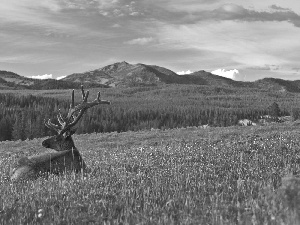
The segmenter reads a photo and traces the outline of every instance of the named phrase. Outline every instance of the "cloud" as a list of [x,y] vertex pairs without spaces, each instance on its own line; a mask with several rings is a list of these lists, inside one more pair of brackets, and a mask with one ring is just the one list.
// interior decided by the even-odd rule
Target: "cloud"
[[277,9],[281,9],[281,11],[276,11],[272,12],[266,11],[257,11],[250,9],[245,8],[242,6],[235,4],[226,4],[216,9],[211,11],[207,11],[203,12],[203,16],[198,17],[201,20],[206,19],[227,20],[246,21],[250,22],[257,21],[268,21],[289,22],[293,24],[298,27],[300,27],[300,16],[294,12],[290,10],[282,10],[283,8],[278,7],[273,5],[272,7]]
[[279,26],[278,23],[270,22],[262,22],[258,21],[242,23],[228,20],[226,21],[205,21],[194,24],[179,25],[163,24],[157,30],[157,38],[160,44],[159,48],[168,51],[175,49],[179,50],[188,49],[198,50],[197,55],[191,57],[190,61],[194,61],[194,65],[189,64],[189,68],[196,70],[200,69],[195,65],[199,64],[199,56],[201,60],[202,69],[211,71],[217,68],[221,68],[228,65],[239,70],[250,67],[258,67],[268,65],[286,65],[292,68],[299,64],[300,57],[297,53],[300,49],[300,44],[299,40],[300,30],[291,24],[286,22]]
[[116,24],[112,25],[112,28],[120,28],[122,26],[119,24]]
[[224,4],[220,6],[215,6],[215,8],[202,8],[196,7],[197,10],[194,10],[190,12],[181,11],[179,7],[173,11],[167,7],[163,9],[161,8],[152,11],[152,16],[154,16],[161,21],[164,21],[176,24],[191,24],[196,23],[202,21],[214,21],[212,20],[221,21],[228,20],[246,22],[260,21],[267,22],[267,21],[278,22],[287,22],[291,23],[297,27],[300,27],[300,15],[291,10],[274,5],[270,6],[272,10],[273,9],[277,9],[274,11],[272,11],[265,9],[257,11],[253,9],[250,9],[238,4],[231,3],[229,4]]
[[219,8],[214,11],[216,11],[221,14],[217,15],[220,16],[221,18],[224,17],[228,17],[230,15],[241,15],[241,16],[247,13],[247,10],[241,6],[234,4],[225,4],[223,5]]
[[186,71],[182,71],[176,73],[179,75],[184,75],[194,73],[192,71],[188,70]]
[[269,71],[270,69],[270,67],[264,66],[252,66],[254,67],[249,67],[246,69],[255,70],[262,70]]
[[255,71],[256,73],[277,72],[264,65],[280,65],[284,68],[299,67],[300,36],[300,12],[295,1],[282,2],[275,0],[245,2],[238,0],[231,0],[232,4],[224,4],[227,0],[161,0],[157,1],[135,0],[51,0],[44,1],[36,0],[11,0],[2,2],[0,9],[0,39],[2,55],[0,61],[2,66],[26,72],[28,76],[32,74],[44,74],[46,70],[56,74],[70,74],[70,72],[93,69],[90,65],[103,66],[106,58],[112,56],[116,57],[116,61],[123,60],[153,64],[165,66],[175,71],[180,71],[184,68],[188,68],[194,71],[201,69],[211,71],[217,68],[236,68],[244,75],[243,68],[256,67],[264,67],[271,71]]
[[64,9],[75,10],[73,9],[80,10],[88,10],[92,9],[105,10],[116,8],[119,4],[119,0],[77,0],[65,0],[61,1],[61,4]]
[[115,18],[129,16],[136,17],[144,14],[144,7],[138,2],[127,0],[64,0],[62,4],[64,8],[65,9],[70,11],[74,10],[78,10],[88,12],[97,12],[101,15],[105,17],[111,18]]
[[[102,9],[108,9],[117,7],[120,3],[120,1],[118,0],[96,0],[94,1],[90,1],[95,3],[99,5],[97,6]],[[80,1],[82,0],[78,1],[78,2],[82,2]]]
[[291,10],[289,8],[285,8],[278,6],[274,4],[269,7],[270,8],[276,10],[284,10],[282,11]]
[[154,41],[154,38],[150,37],[146,38],[148,37],[143,37],[145,38],[141,38],[133,39],[129,41],[125,42],[125,44],[134,45],[145,45],[150,43]]
[[[29,64],[27,63],[35,64],[44,63],[48,61],[48,59],[44,59],[40,57],[33,57],[32,55],[23,53],[25,54],[20,55],[12,54],[5,54],[2,56],[0,56],[0,63],[18,64],[22,63]],[[2,41],[0,38],[0,42]]]
[[[22,21],[25,23],[27,22],[37,24],[45,21],[49,21],[45,15],[46,13],[44,12],[51,13],[55,13],[62,9],[61,8],[57,1],[53,0],[46,1],[32,0],[24,0],[20,1],[16,0],[11,0],[4,3],[1,3],[0,14],[0,18],[2,18],[1,22],[6,21]],[[39,20],[35,20],[38,16]]]
[[40,41],[43,40],[39,37],[46,36],[54,36],[54,38],[61,37],[69,38],[72,34],[74,35],[79,34],[78,29],[78,24],[75,24],[74,21],[70,21],[69,17],[64,15],[60,13],[63,8],[61,6],[56,0],[43,1],[33,0],[24,0],[20,1],[16,0],[12,0],[1,4],[0,11],[0,21],[1,31],[11,35],[16,34],[23,39],[27,37],[35,37],[40,39]]
[[29,78],[38,79],[43,79],[41,80],[46,79],[52,79],[53,78],[52,74],[43,74],[45,75],[40,75],[32,76]]
[[218,69],[213,71],[210,73],[221,76],[235,80],[237,78],[236,75],[239,74],[239,71],[236,69],[226,71],[225,69]]
[[291,69],[297,72],[300,72],[300,68],[298,67],[296,67],[294,68]]
[[267,66],[271,69],[269,70],[280,70],[281,66],[279,65],[265,65]]
[[280,70],[281,66],[279,65],[274,65],[266,64],[263,66],[259,66],[249,67],[246,69],[256,70],[260,70],[271,71]]
[[56,80],[60,80],[66,77],[67,76],[60,76],[56,78]]

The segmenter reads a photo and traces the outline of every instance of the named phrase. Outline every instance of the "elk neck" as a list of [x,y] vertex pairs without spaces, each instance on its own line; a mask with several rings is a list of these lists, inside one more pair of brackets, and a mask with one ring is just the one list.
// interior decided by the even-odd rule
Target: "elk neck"
[[50,148],[55,150],[57,151],[72,150],[77,150],[75,146],[74,142],[71,136],[67,136],[65,137],[62,135],[56,135],[47,139],[42,142],[42,146],[46,148]]

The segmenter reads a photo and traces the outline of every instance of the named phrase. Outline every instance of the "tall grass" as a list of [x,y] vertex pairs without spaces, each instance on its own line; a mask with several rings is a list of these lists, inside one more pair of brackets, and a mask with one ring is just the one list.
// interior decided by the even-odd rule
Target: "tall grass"
[[75,143],[91,169],[90,173],[82,175],[66,174],[59,176],[51,176],[47,179],[41,178],[23,183],[12,183],[6,179],[11,163],[23,153],[25,155],[45,150],[40,147],[41,139],[21,142],[4,142],[0,148],[0,182],[0,224],[7,224],[199,224],[295,224],[299,223],[298,190],[300,181],[293,176],[286,176],[298,172],[300,159],[299,134],[296,127],[274,126],[258,128],[242,128],[238,127],[201,129],[195,128],[178,129],[162,131],[158,130],[151,131],[85,135],[75,136]]

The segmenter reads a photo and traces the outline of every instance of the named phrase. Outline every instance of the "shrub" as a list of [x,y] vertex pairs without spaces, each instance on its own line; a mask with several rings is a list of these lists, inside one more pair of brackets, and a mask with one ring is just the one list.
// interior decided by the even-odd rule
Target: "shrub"
[[294,121],[298,119],[300,119],[300,108],[292,108],[291,115],[292,116],[292,120]]
[[269,115],[274,118],[278,118],[280,115],[280,110],[279,105],[275,102],[274,102],[268,107]]

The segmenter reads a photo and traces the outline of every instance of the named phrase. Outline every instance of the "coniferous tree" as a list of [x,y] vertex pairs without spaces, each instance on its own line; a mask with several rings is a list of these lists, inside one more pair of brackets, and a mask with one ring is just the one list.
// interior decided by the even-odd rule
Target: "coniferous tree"
[[10,121],[8,117],[3,117],[0,121],[0,141],[11,140],[12,136],[12,127]]
[[25,136],[24,129],[22,122],[22,117],[21,115],[17,115],[15,122],[13,126],[12,137],[13,140],[25,140]]
[[273,102],[268,108],[269,114],[273,119],[277,120],[280,115],[280,110],[279,105],[275,102]]
[[291,114],[293,122],[294,121],[300,119],[300,108],[292,108]]

